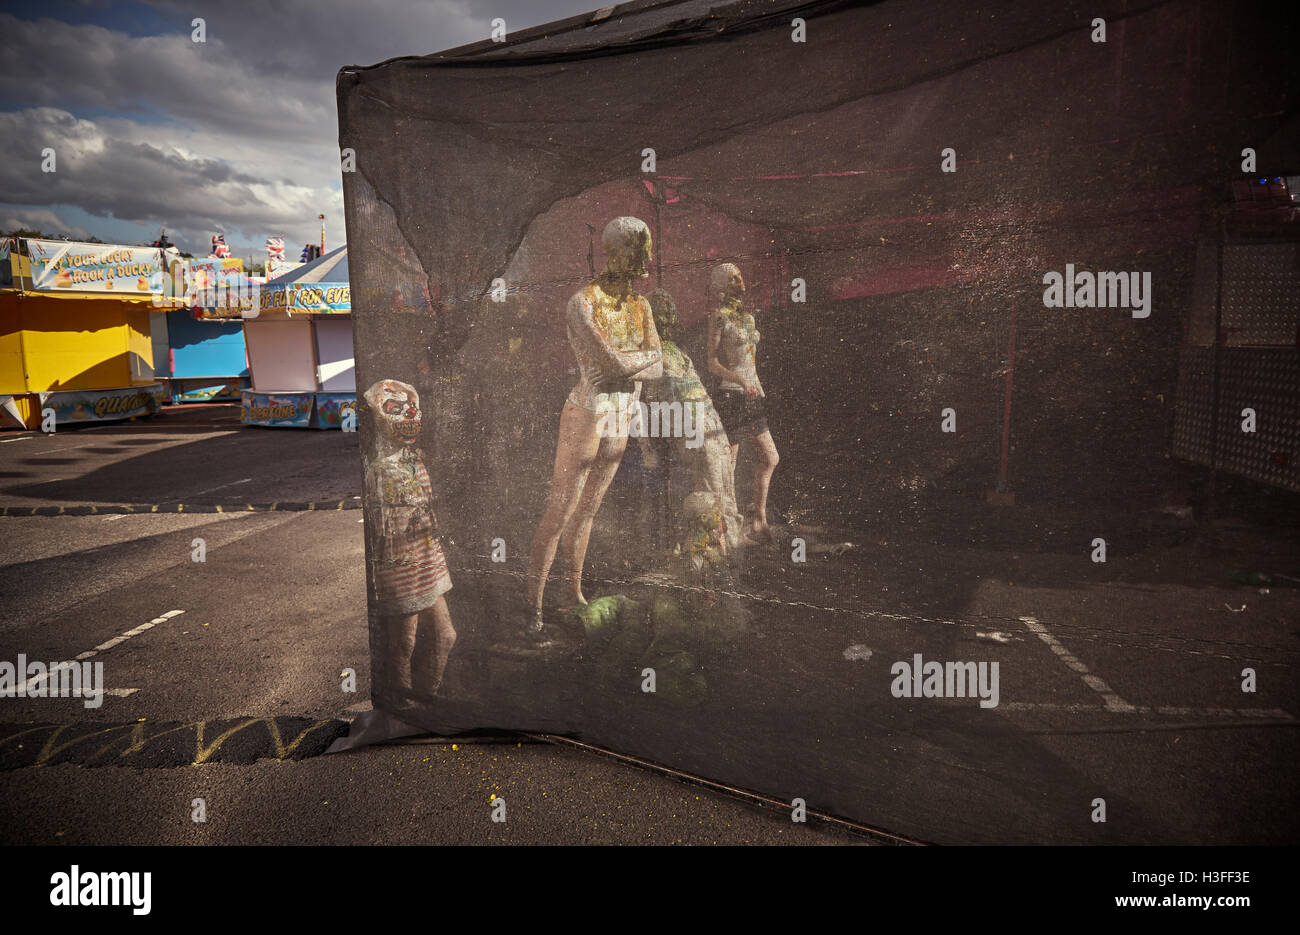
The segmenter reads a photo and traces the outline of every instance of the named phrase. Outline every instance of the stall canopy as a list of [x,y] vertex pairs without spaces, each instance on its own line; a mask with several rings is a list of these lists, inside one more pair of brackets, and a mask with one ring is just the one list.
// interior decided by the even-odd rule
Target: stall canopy
[[[444,53],[343,69],[337,79],[341,147],[356,151],[356,171],[344,173],[359,392],[374,402],[362,412],[375,713],[358,723],[359,741],[405,723],[432,730],[525,729],[568,734],[707,777],[933,841],[1192,841],[1153,804],[1131,822],[1100,827],[1079,817],[1096,792],[1086,763],[1069,763],[1022,729],[1035,708],[1033,662],[1012,650],[1036,643],[1036,614],[1006,556],[1060,554],[1041,587],[1085,589],[1103,568],[1087,559],[1090,541],[1147,542],[1159,511],[1190,481],[1168,449],[1198,240],[1218,231],[1224,191],[1244,174],[1284,175],[1297,164],[1293,28],[1232,3],[1206,1],[964,4],[684,0],[627,4]],[[744,274],[770,435],[780,455],[768,498],[776,545],[746,547],[703,569],[680,532],[681,464],[629,442],[590,529],[564,526],[542,616],[561,650],[528,648],[542,523],[575,418],[565,402],[578,380],[567,308],[610,260],[601,231],[621,215],[646,222],[653,256],[639,290],[666,289],[677,303],[676,339],[717,404],[704,323],[720,313],[709,284],[723,262]],[[1001,660],[1002,697],[932,697],[927,665],[992,665]],[[426,470],[441,551],[408,544],[394,518],[421,493],[411,451]],[[444,563],[453,585],[416,625],[400,590],[426,565],[432,594]],[[1294,422],[1299,377],[1292,352],[1269,399],[1270,419]],[[735,479],[738,507],[754,499],[755,446],[744,436]],[[421,422],[398,430],[385,409],[417,395]],[[1152,787],[1182,781],[1175,764],[1144,763]],[[1243,819],[1242,840],[1295,836]],[[385,484],[396,458],[412,472],[405,488]],[[1240,790],[1267,813],[1270,783]],[[458,637],[438,676],[448,616]],[[581,605],[569,576],[586,552]]]
[[351,309],[350,287],[348,265],[348,249],[346,245],[334,249],[315,260],[267,281],[260,287],[260,307],[263,312],[277,312],[282,310],[289,314],[307,313],[318,314],[347,314]]

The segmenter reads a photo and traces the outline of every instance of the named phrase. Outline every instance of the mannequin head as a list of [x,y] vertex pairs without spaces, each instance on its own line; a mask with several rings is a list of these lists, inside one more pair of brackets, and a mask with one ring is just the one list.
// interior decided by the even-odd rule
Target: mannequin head
[[376,382],[364,394],[365,402],[372,412],[375,421],[378,450],[381,456],[413,446],[418,437],[421,426],[421,414],[418,394],[412,385],[395,380],[387,379]]
[[711,297],[720,302],[743,296],[745,292],[745,285],[741,272],[735,264],[725,263],[716,267],[711,271],[709,289]]
[[624,216],[613,219],[605,228],[602,235],[602,247],[606,255],[606,271],[612,278],[625,281],[649,277],[648,267],[651,259],[651,241],[650,232],[646,224],[637,218]]
[[667,290],[661,288],[655,290],[648,296],[657,332],[662,339],[669,340],[675,340],[675,334],[678,323],[678,317],[675,303],[671,295]]

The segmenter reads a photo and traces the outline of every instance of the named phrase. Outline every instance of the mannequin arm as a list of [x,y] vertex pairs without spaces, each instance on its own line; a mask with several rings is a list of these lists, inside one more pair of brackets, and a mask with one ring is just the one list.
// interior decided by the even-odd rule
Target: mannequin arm
[[657,334],[653,332],[653,324],[641,351],[621,351],[614,348],[597,329],[593,321],[591,304],[580,294],[575,294],[570,301],[567,309],[569,332],[572,339],[581,343],[585,349],[601,362],[602,374],[611,379],[656,379],[662,374],[661,351]]

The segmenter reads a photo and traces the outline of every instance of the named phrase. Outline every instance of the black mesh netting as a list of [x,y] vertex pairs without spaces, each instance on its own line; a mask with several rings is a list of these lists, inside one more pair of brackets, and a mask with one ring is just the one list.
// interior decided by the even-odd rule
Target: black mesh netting
[[[1224,237],[1244,147],[1255,149],[1261,173],[1295,170],[1293,26],[1229,2],[810,3],[692,1],[621,6],[611,14],[446,53],[340,72],[340,143],[357,161],[344,177],[365,472],[375,705],[411,724],[439,730],[520,729],[566,733],[708,777],[930,840],[1093,841],[1293,839],[1296,815],[1264,821],[1295,741],[1255,748],[1256,784],[1191,829],[1160,798],[1197,769],[1134,739],[1200,712],[1262,708],[1232,682],[1244,656],[1179,623],[1216,603],[1173,570],[1189,568],[1210,479],[1169,452],[1200,242]],[[1144,308],[1048,307],[1043,276],[1072,269],[1150,273]],[[703,439],[625,437],[601,407],[625,403],[694,404]],[[677,313],[650,327],[649,293],[669,292]],[[1245,499],[1285,515],[1284,481]],[[1088,803],[1101,795],[1130,820],[1098,824]],[[1294,419],[1295,386],[1269,396],[1277,419]],[[939,693],[921,684],[930,660],[944,669]],[[641,220],[605,243],[606,224],[619,216]],[[900,688],[894,664],[918,662],[921,671]],[[538,626],[537,587],[553,547]],[[1222,675],[1235,700],[1203,687]],[[583,606],[571,570],[584,557]]]

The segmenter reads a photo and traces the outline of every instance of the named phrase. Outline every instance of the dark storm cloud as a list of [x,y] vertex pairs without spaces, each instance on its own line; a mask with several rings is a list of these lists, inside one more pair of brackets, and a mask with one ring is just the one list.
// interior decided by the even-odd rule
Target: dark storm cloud
[[333,119],[332,89],[321,81],[303,78],[281,79],[273,89],[251,61],[239,59],[238,50],[216,40],[201,44],[192,42],[188,33],[165,36],[134,37],[97,26],[67,24],[51,20],[26,21],[0,14],[0,35],[5,35],[8,51],[0,60],[0,85],[8,89],[8,96],[24,104],[161,116],[176,123],[197,124],[241,136],[271,133],[304,133]]
[[[278,227],[286,211],[296,212],[298,217],[313,216],[316,193],[309,187],[262,181],[256,174],[240,170],[220,159],[116,135],[114,123],[82,120],[50,107],[0,114],[0,188],[9,202],[36,205],[73,204],[92,214],[198,229],[200,242],[206,230],[226,230],[237,217],[240,229]],[[43,172],[44,150],[53,150],[55,172]]]

